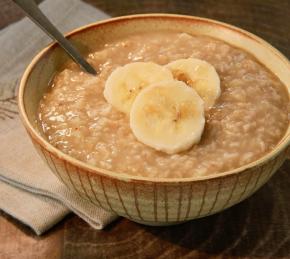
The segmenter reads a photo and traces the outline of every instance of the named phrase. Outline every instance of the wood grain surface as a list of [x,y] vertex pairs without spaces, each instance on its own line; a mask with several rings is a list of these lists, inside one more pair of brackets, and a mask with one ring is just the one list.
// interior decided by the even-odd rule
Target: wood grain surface
[[[20,258],[102,258],[183,258],[290,258],[290,175],[290,161],[286,161],[282,167],[268,183],[249,199],[221,213],[209,217],[170,227],[149,227],[140,225],[121,218],[102,231],[94,230],[76,216],[69,216],[41,237],[37,237],[31,230],[4,213],[0,213],[0,259]],[[124,0],[85,0],[89,3],[103,10],[113,16],[136,13],[159,12],[179,13],[207,17],[227,22],[253,32],[271,43],[289,58],[290,54],[290,0],[222,0],[218,1],[210,0],[191,1],[187,0],[154,1]],[[19,19],[24,16],[10,0],[0,0],[0,29]]]

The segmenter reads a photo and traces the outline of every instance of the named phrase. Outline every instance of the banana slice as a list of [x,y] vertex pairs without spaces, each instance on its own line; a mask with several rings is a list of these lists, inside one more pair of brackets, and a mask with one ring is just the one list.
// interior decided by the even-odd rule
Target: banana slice
[[203,101],[194,89],[190,88],[183,82],[175,80],[170,80],[156,83],[149,86],[140,92],[133,103],[130,114],[130,126],[134,134],[139,141],[158,150],[171,154],[179,152],[188,149],[194,144],[199,142],[203,131],[205,122],[204,113],[204,105]]
[[218,75],[215,69],[212,65],[205,61],[197,59],[191,58],[186,59],[181,59],[171,62],[165,66],[170,69],[175,79],[185,82],[188,85],[195,89],[200,96],[204,101],[205,105],[205,109],[208,109],[213,106],[215,102],[221,94],[220,84],[220,80]]
[[131,109],[132,104],[139,92],[150,84],[156,82],[173,79],[171,72],[166,68],[157,64],[150,62],[134,62],[136,63],[131,63],[119,68],[115,69],[112,73],[108,78],[105,84],[104,95],[105,99],[114,107],[119,110],[125,113],[129,114]]

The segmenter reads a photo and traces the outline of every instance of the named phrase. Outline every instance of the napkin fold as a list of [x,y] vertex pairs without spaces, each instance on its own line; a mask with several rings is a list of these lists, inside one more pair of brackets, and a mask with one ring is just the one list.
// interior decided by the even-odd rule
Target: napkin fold
[[[93,205],[88,201],[83,199],[75,192],[68,189],[63,183],[58,180],[41,159],[34,149],[18,117],[15,96],[18,81],[25,68],[36,53],[52,41],[26,17],[22,20],[9,26],[0,32],[0,44],[1,48],[0,57],[1,62],[0,71],[0,209],[32,228],[39,236],[54,225],[72,211],[90,224],[93,228],[101,229],[117,218],[117,216]],[[109,17],[106,14],[78,0],[63,1],[59,0],[46,0],[39,6],[48,17],[63,33],[86,24]]]

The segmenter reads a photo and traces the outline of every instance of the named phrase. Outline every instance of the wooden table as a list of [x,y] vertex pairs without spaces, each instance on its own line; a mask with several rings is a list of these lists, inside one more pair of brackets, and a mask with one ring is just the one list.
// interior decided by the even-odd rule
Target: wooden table
[[[100,258],[207,258],[211,257],[226,258],[290,258],[290,161],[286,161],[282,167],[269,182],[252,197],[228,210],[213,216],[170,227],[148,227],[131,222],[126,219],[120,219],[101,231],[94,230],[76,216],[71,215],[41,237],[36,236],[31,230],[4,213],[0,213],[0,258]],[[271,43],[284,53],[289,59],[290,55],[290,0],[258,0],[201,0],[197,1],[181,0],[155,1],[125,0],[121,1],[86,0],[91,4],[103,10],[113,16],[136,13],[155,12],[164,12],[188,14],[207,17],[227,22],[236,25],[252,32],[262,37]],[[21,18],[23,14],[8,0],[0,0],[0,29]]]

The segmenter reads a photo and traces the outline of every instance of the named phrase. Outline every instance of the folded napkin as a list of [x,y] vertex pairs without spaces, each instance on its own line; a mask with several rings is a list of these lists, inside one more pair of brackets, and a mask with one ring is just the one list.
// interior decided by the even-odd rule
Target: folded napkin
[[[9,26],[0,32],[0,44],[1,48],[0,57],[1,62],[0,71],[0,191],[0,209],[29,226],[39,235],[46,231],[72,211],[83,219],[96,229],[101,229],[116,218],[117,216],[93,205],[79,197],[77,193],[67,189],[51,172],[35,151],[17,115],[17,106],[15,98],[17,83],[27,65],[36,53],[51,41],[48,37],[29,20],[25,18],[20,21]],[[39,6],[43,11],[62,32],[66,32],[82,25],[109,17],[106,14],[78,0],[63,1],[59,0],[46,0]]]

